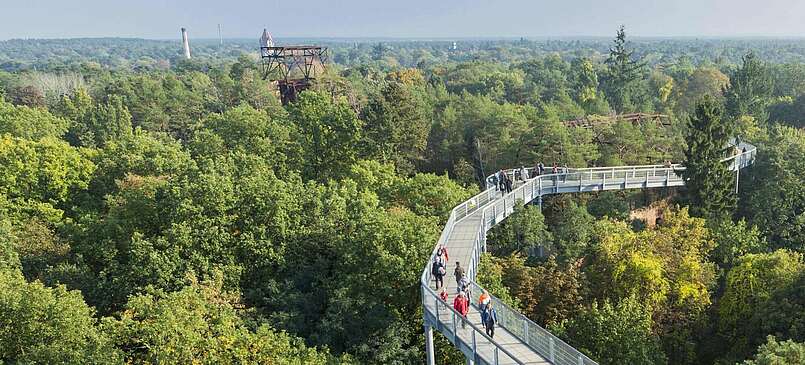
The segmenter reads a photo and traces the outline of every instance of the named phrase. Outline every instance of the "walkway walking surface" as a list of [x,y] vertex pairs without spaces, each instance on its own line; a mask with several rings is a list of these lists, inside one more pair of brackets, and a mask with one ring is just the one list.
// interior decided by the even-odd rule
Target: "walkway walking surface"
[[[449,260],[446,265],[447,271],[444,285],[449,296],[446,304],[451,306],[457,293],[457,283],[454,276],[455,262],[460,262],[462,267],[466,269],[471,258],[475,239],[480,227],[484,205],[480,207],[457,223],[445,244],[449,255]],[[497,342],[522,363],[529,364],[551,364],[546,360],[530,347],[521,341],[503,327],[497,326],[495,330],[494,339]],[[494,347],[476,335],[476,346],[478,346],[478,352],[488,363],[494,363]],[[482,329],[480,313],[476,304],[480,293],[472,292],[470,298],[473,305],[470,309],[467,319],[477,327]],[[457,327],[458,336],[467,344],[472,344],[472,331],[469,327],[462,329],[459,321]],[[452,326],[452,312],[445,310],[440,310],[439,320]],[[500,364],[518,364],[513,359],[509,359],[505,354],[499,353],[498,358]],[[435,290],[435,282],[431,282],[431,288]]]

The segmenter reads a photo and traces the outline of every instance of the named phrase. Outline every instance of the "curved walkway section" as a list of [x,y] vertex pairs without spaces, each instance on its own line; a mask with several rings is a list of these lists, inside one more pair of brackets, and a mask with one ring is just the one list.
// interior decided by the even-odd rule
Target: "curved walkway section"
[[[493,186],[454,208],[421,276],[421,287],[426,339],[427,365],[434,365],[433,329],[440,331],[451,343],[466,355],[468,363],[491,364],[543,364],[566,365],[597,365],[597,363],[493,296],[492,301],[498,313],[499,326],[493,339],[487,336],[481,324],[477,300],[482,289],[475,281],[481,253],[486,251],[486,235],[487,231],[513,213],[513,208],[518,201],[527,204],[535,200],[541,202],[542,196],[551,194],[681,186],[685,183],[678,173],[685,168],[680,165],[650,165],[576,169],[560,174],[541,175],[527,180],[510,193],[504,195]],[[473,308],[466,320],[452,308],[452,301],[456,293],[457,285],[451,271],[455,261],[461,262],[471,282],[471,303]],[[447,301],[442,301],[438,296],[430,270],[438,248],[442,243],[448,249],[450,260],[446,266],[448,273],[445,277],[445,287],[449,296]],[[725,159],[733,172],[753,164],[756,148],[748,143],[738,143],[736,149],[746,151]],[[507,170],[506,174],[513,175],[513,170]]]

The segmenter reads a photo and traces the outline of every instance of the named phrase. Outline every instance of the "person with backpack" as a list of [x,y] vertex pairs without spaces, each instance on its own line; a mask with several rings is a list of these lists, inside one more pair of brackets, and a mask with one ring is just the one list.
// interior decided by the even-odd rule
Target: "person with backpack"
[[499,187],[498,191],[505,192],[506,188],[506,183],[507,177],[504,171],[500,170],[498,173],[498,183]]
[[448,253],[446,247],[442,244],[437,250],[437,257],[443,257],[445,263],[449,261]]
[[454,271],[454,275],[456,280],[457,286],[460,287],[461,279],[465,274],[464,268],[460,266],[460,262],[456,261],[456,267]]
[[485,327],[486,333],[490,338],[494,338],[494,332],[495,326],[498,321],[496,312],[492,305],[491,301],[489,304],[487,304],[483,315],[482,315],[484,327]]
[[469,295],[469,281],[466,275],[462,274],[462,275],[458,281],[458,290],[459,292],[463,292]]
[[432,270],[432,274],[435,278],[436,282],[436,288],[437,290],[444,286],[443,278],[446,272],[444,264],[438,256],[434,260]]
[[461,321],[462,328],[465,328],[466,324],[466,318],[469,308],[469,304],[464,292],[459,292],[454,301],[453,305],[455,310],[463,317]]

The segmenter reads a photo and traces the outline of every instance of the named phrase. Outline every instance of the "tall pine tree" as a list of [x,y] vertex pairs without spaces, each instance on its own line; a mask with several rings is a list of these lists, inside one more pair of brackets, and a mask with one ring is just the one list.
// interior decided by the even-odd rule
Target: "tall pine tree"
[[610,50],[610,54],[606,62],[608,67],[607,72],[603,81],[604,90],[610,105],[616,112],[621,113],[635,111],[639,111],[643,98],[643,90],[640,83],[642,79],[645,65],[642,61],[633,59],[634,51],[627,48],[626,40],[625,27],[622,25],[619,29],[613,46]]
[[723,106],[710,96],[706,96],[697,104],[695,112],[690,118],[688,124],[686,159],[684,164],[686,168],[681,174],[686,184],[688,200],[692,214],[700,217],[721,219],[728,218],[736,206],[732,172],[728,170],[728,165],[721,161],[728,153],[728,144],[731,132],[728,121],[722,119],[723,111]]

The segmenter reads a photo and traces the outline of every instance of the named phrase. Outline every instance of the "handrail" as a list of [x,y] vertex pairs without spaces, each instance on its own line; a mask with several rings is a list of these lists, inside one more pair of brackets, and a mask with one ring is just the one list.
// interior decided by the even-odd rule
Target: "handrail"
[[[567,168],[568,172],[563,172],[564,166],[557,167],[561,171],[555,174],[551,173],[534,176],[533,172],[534,167],[525,167],[531,180],[539,176],[559,176],[575,172],[586,172],[609,171],[613,169],[624,168],[630,168],[639,170],[643,169],[660,168],[673,168],[679,170],[685,170],[684,164],[678,164],[665,165],[656,164],[654,165],[632,165],[612,167],[598,167],[576,168]],[[738,148],[745,148],[746,151],[723,158],[721,161],[725,162],[736,159],[740,157],[748,157],[752,160],[756,154],[756,147],[746,142],[742,142],[732,139],[729,145]],[[514,177],[515,173],[520,171],[520,168],[503,169],[503,172]],[[487,188],[494,188],[494,185],[490,182],[494,180],[495,173],[486,177]],[[552,166],[546,166],[546,169],[552,169]],[[745,164],[741,167],[744,167],[749,164]]]
[[468,326],[473,330],[472,334],[473,350],[477,359],[478,354],[477,337],[476,333],[480,334],[481,338],[485,340],[494,346],[493,361],[498,361],[501,352],[513,361],[521,365],[526,365],[502,346],[495,340],[480,329],[473,323],[465,318],[447,302],[441,300],[435,292],[428,286],[423,286],[423,299],[425,294],[434,300],[434,304],[437,309],[435,313],[431,313],[425,304],[425,311],[430,314],[436,317],[437,321],[441,322],[438,306],[443,305],[451,315],[452,333],[454,345],[459,340],[463,341],[457,333],[458,327],[457,323],[464,322],[464,326]]
[[[532,177],[501,197],[494,184],[452,209],[447,222],[431,254],[421,277],[424,313],[435,317],[440,326],[444,326],[440,318],[439,307],[443,303],[451,314],[453,328],[452,339],[454,345],[459,346],[458,342],[463,340],[458,336],[455,328],[457,311],[440,299],[429,285],[431,280],[431,264],[435,259],[439,247],[447,242],[456,224],[481,209],[481,219],[474,241],[469,262],[466,268],[473,289],[484,290],[475,281],[481,252],[486,250],[486,232],[493,226],[512,214],[515,203],[519,200],[526,204],[545,195],[574,191],[582,191],[585,186],[616,187],[620,189],[631,188],[627,185],[636,181],[645,181],[647,187],[649,182],[679,185],[684,183],[678,173],[686,168],[679,164],[667,165],[655,165],[606,167],[575,169],[566,173],[546,174]],[[490,296],[494,304],[499,310],[500,325],[521,341],[555,365],[598,365],[594,361],[495,297]],[[467,321],[472,331],[473,345],[471,349],[473,358],[480,358],[477,347],[477,332],[494,347],[492,359],[486,359],[487,363],[498,364],[501,353],[519,364],[523,363],[497,342],[478,329],[471,321]],[[753,164],[757,148],[745,142],[733,143],[736,148],[741,147],[746,151],[722,159],[722,163],[731,161],[730,170],[738,170]],[[437,313],[432,313],[428,307],[428,299],[432,299]],[[474,306],[478,304],[470,298]],[[508,173],[515,170],[503,170]]]

